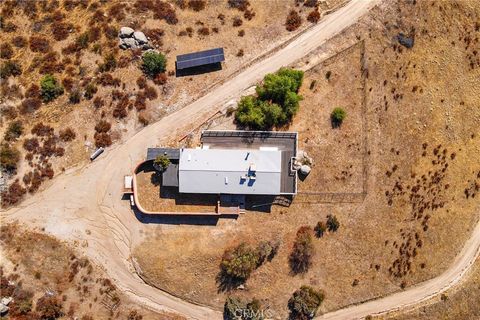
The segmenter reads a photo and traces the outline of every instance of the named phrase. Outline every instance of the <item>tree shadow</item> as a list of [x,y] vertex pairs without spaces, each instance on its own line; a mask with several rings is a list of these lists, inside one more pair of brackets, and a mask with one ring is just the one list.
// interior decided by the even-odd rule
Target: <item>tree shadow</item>
[[228,292],[235,289],[239,286],[243,284],[245,284],[246,280],[230,276],[223,270],[222,270],[217,274],[216,278],[217,288],[217,292],[220,293]]

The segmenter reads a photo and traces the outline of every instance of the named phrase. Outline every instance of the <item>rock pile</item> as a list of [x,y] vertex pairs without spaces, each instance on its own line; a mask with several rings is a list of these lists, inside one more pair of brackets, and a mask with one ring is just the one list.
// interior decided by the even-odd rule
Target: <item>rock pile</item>
[[121,49],[140,48],[143,50],[153,49],[148,43],[148,40],[144,33],[139,31],[135,31],[129,27],[121,27],[119,34],[119,40],[120,44],[119,45]]

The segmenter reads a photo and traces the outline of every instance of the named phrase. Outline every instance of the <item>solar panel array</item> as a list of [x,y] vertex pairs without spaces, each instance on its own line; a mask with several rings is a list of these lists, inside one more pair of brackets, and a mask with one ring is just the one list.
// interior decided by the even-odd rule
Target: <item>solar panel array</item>
[[225,60],[224,55],[224,51],[222,47],[213,49],[191,53],[187,54],[179,55],[178,54],[176,63],[177,69],[182,69],[221,62]]

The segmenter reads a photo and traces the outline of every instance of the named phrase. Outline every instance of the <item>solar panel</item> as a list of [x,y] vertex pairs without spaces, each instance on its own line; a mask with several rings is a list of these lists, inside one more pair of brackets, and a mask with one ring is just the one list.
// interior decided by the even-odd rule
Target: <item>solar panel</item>
[[203,65],[216,63],[224,61],[224,52],[222,47],[213,49],[191,53],[177,56],[177,62],[176,60],[177,69],[183,69]]

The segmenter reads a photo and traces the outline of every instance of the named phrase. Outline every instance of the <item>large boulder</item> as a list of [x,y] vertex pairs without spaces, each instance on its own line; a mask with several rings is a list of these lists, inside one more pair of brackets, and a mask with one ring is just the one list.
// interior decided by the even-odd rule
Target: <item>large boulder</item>
[[120,40],[120,48],[124,49],[133,48],[137,48],[137,44],[135,40],[132,38],[125,38]]
[[147,44],[148,42],[148,40],[144,33],[139,31],[137,31],[133,33],[133,37],[137,42],[140,45]]
[[127,38],[132,37],[133,33],[134,35],[134,30],[132,28],[128,27],[121,27],[119,35],[119,37],[123,39],[123,38]]

